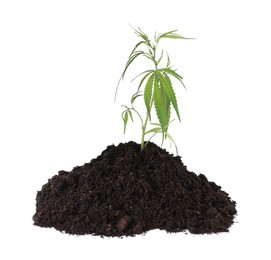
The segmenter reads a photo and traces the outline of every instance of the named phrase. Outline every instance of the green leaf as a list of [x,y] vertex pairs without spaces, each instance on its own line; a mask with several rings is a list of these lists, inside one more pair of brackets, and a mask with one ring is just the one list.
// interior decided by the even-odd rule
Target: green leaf
[[132,106],[135,101],[136,99],[137,98],[139,97],[142,96],[141,91],[136,92],[133,96],[132,95],[131,102]]
[[178,155],[178,149],[176,144],[174,140],[171,135],[167,132],[168,133],[165,133],[168,138],[169,138],[171,142],[173,142],[174,145],[176,150],[176,154]]
[[[163,80],[162,76],[159,72],[158,76],[159,74],[159,80],[161,89],[165,95],[164,97],[165,101],[164,100],[165,104],[165,111],[166,117],[165,132],[167,132],[170,118],[170,102],[171,104],[170,100],[167,95],[166,90],[167,87],[164,81]],[[165,137],[167,136],[162,136]]]
[[139,31],[136,32],[138,32],[138,36],[142,38],[148,45],[150,45],[150,41],[146,33],[144,33],[138,26]]
[[158,133],[162,132],[162,131],[161,127],[156,127],[151,129],[146,132],[145,131],[145,135],[149,134],[150,133]]
[[131,64],[136,58],[144,53],[145,52],[139,51],[141,52],[135,52],[128,60],[125,66],[125,68],[122,74],[121,78],[123,79],[128,68]]
[[137,43],[132,51],[129,56],[129,58],[133,55],[135,51],[141,44],[145,44],[145,41],[139,41],[141,42]]
[[175,110],[179,120],[180,120],[180,116],[177,103],[176,97],[174,91],[172,87],[172,84],[168,76],[165,74],[160,73],[160,77],[164,87],[167,97],[172,104]]
[[162,68],[164,69],[159,69],[162,71],[167,73],[168,74],[169,74],[174,77],[179,81],[182,82],[180,83],[184,86],[185,90],[186,88],[183,82],[183,79],[176,71],[169,68]]
[[153,70],[151,71],[144,76],[141,80],[138,87],[137,91],[139,91],[143,83],[150,74],[154,72]]
[[124,122],[124,135],[126,131],[126,128],[128,120],[128,112],[126,109],[122,114],[122,118]]
[[157,42],[159,42],[159,40],[163,38],[176,39],[194,39],[192,38],[187,38],[180,35],[176,33],[178,31],[176,30],[172,30],[174,31],[170,31],[159,35],[157,39]]
[[149,123],[152,125],[159,126],[161,129],[161,124],[157,123]]
[[154,75],[156,74],[152,74],[149,78],[146,84],[144,94],[144,99],[148,115],[150,116],[148,117],[151,117],[150,113],[151,109],[151,105],[153,93],[153,87]]
[[167,115],[166,111],[167,105],[166,95],[163,89],[159,84],[157,76],[156,76],[154,80],[154,96],[153,94],[154,99],[154,103],[156,110],[157,116],[160,123],[163,134],[165,133],[167,124]]
[[117,95],[118,90],[120,83],[120,81],[124,79],[125,74],[127,70],[131,64],[136,58],[144,53],[145,52],[135,52],[128,60],[125,66],[125,68],[119,80],[115,91],[114,102],[115,102]]
[[159,64],[163,57],[164,50],[162,50],[161,55],[157,62],[157,66]]
[[136,34],[144,40],[144,42],[146,42],[149,47],[150,45],[150,41],[147,35],[138,27],[138,30],[137,30],[131,26],[134,30]]
[[152,57],[152,55],[145,53],[142,55],[144,56],[153,62],[156,63],[155,59]]
[[132,112],[129,108],[128,113],[129,111],[129,115],[133,123],[133,119]]
[[166,67],[168,68],[170,65],[170,59],[168,53],[167,54],[167,63]]
[[143,76],[144,79],[151,73],[155,71],[153,70],[147,70],[139,74],[130,81],[132,82],[142,75],[146,73],[148,73],[144,76],[147,76],[144,78]]

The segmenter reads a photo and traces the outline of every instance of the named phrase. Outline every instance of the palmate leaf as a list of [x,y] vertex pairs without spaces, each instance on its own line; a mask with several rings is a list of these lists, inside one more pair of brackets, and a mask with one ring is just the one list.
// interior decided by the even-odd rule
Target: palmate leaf
[[175,110],[179,120],[180,120],[180,116],[177,103],[176,97],[174,91],[172,87],[172,84],[167,74],[159,73],[161,81],[162,83],[163,81],[163,87],[165,91],[166,95],[168,99],[172,104]]
[[155,74],[153,74],[155,73],[151,74],[145,86],[144,95],[144,99],[148,115],[149,115],[149,118],[151,118],[151,113],[150,115],[151,107],[153,92],[153,86],[154,78]]

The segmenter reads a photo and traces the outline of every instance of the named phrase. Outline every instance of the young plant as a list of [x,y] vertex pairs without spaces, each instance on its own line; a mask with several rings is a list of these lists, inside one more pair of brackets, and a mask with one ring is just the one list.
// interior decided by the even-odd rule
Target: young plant
[[[138,27],[138,30],[134,29],[135,32],[141,39],[135,46],[130,54],[117,86],[115,94],[115,100],[117,94],[118,88],[121,80],[123,80],[128,68],[140,56],[145,58],[153,63],[153,69],[151,69],[144,71],[134,78],[132,81],[140,77],[141,77],[137,90],[130,100],[131,106],[124,105],[124,110],[122,113],[122,117],[124,124],[124,132],[125,134],[127,123],[130,117],[133,122],[133,114],[136,114],[140,118],[142,132],[141,133],[141,149],[142,151],[147,144],[156,134],[161,133],[162,135],[162,145],[165,138],[168,138],[175,146],[177,154],[178,154],[176,143],[168,131],[169,126],[172,121],[170,121],[171,111],[171,107],[173,107],[179,120],[180,120],[180,115],[174,90],[170,78],[172,77],[176,79],[184,86],[183,79],[170,64],[170,59],[168,53],[166,55],[166,66],[159,67],[164,57],[165,52],[162,49],[158,55],[158,44],[163,39],[190,39],[177,34],[177,30],[170,31],[159,35],[154,34],[154,41],[151,41],[147,35]],[[137,98],[143,96],[146,109],[146,114],[144,119],[139,112],[135,109],[134,104]],[[151,113],[154,105],[159,122],[160,123],[151,123]],[[148,123],[153,126],[151,129],[147,130]],[[146,143],[145,141],[146,135],[151,135]],[[140,90],[144,84],[145,85],[144,90]]]

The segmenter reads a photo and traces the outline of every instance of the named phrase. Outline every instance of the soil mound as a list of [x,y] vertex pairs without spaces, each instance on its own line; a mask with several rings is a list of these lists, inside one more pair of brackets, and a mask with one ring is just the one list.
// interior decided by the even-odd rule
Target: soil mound
[[71,172],[60,171],[47,182],[37,194],[36,203],[36,212],[33,218],[35,225],[42,227],[53,227],[58,230],[66,233],[79,235],[90,234],[104,236],[131,236],[143,233],[153,229],[160,229],[172,232],[188,231],[195,234],[226,232],[233,223],[236,212],[236,203],[232,201],[226,192],[222,191],[220,187],[213,182],[209,182],[205,176],[201,174],[197,175],[187,170],[179,156],[175,157],[153,143],[149,143],[144,150],[140,152],[140,145],[133,142],[109,146],[97,158],[86,164],[75,167]]

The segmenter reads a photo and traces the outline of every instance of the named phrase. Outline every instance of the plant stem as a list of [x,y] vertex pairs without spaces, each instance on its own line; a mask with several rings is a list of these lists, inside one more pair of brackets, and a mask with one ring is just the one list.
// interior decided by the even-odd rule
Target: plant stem
[[141,151],[144,149],[145,135],[147,123],[149,119],[149,117],[148,112],[146,117],[145,122],[142,126],[142,131],[141,146]]
[[143,120],[141,116],[137,110],[132,107],[132,110],[138,115],[141,122],[142,127],[142,131],[141,146],[141,150],[145,149],[144,148],[144,140],[146,128],[147,123],[148,119],[148,114],[145,121],[145,123],[143,123]]
[[[141,152],[144,149],[145,145],[144,146],[145,140],[145,134],[147,125],[149,118],[149,113],[147,112],[146,118],[144,123],[144,125],[142,120],[141,119],[142,124],[142,128],[141,145]],[[156,54],[157,44],[156,46],[154,45],[155,46],[150,46],[151,50],[152,48],[153,54],[152,56],[155,68],[155,70],[159,69],[157,67]],[[153,101],[152,99],[151,103],[151,107],[152,107]],[[151,108],[150,109],[151,111]]]

